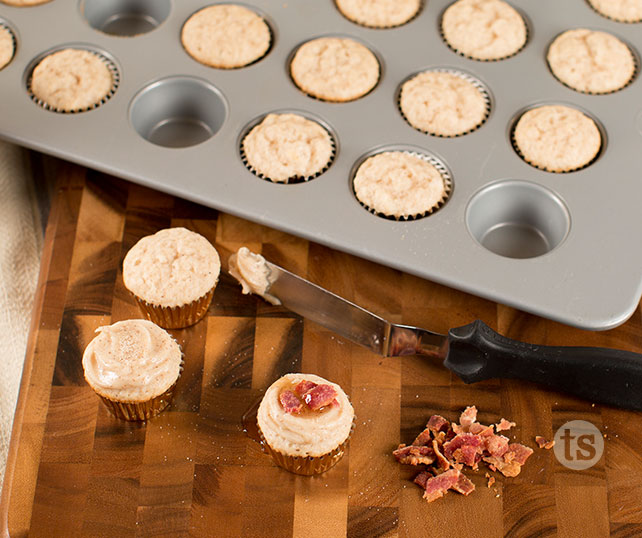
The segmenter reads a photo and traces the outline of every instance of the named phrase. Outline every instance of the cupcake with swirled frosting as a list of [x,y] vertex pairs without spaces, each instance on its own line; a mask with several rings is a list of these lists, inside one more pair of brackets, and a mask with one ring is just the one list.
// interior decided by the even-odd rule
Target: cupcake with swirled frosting
[[182,353],[180,347],[170,334],[150,321],[141,319],[116,322],[112,325],[99,327],[96,335],[84,351],[82,362],[85,378],[90,387],[96,392],[111,413],[118,418],[131,421],[144,421],[158,414],[170,403],[174,389],[182,368]]
[[319,474],[329,469],[337,463],[343,455],[353,428],[354,418],[354,410],[347,396],[340,386],[314,374],[290,373],[275,381],[267,390],[262,400],[257,413],[257,422],[260,435],[264,446],[278,465],[296,474],[307,475]]

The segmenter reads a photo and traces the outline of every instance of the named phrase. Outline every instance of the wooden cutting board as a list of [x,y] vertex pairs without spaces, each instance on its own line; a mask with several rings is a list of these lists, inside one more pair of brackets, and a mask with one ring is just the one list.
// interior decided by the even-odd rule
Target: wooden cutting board
[[[185,351],[185,366],[172,407],[146,424],[125,423],[110,417],[84,381],[81,354],[98,326],[141,316],[122,284],[121,265],[125,253],[141,237],[170,226],[185,226],[207,237],[223,255],[245,244],[273,261],[395,322],[419,325],[440,332],[479,318],[509,337],[540,344],[608,346],[642,352],[642,312],[639,308],[629,322],[612,331],[593,333],[574,329],[386,268],[286,234],[70,164],[54,161],[58,185],[47,228],[40,280],[2,498],[3,534],[14,537],[141,536],[371,537],[376,536],[426,537],[570,536],[642,536],[642,414],[603,407],[517,381],[490,381],[467,386],[434,361],[416,357],[383,359],[254,296],[243,296],[238,285],[227,274],[221,276],[208,317],[193,327],[172,332]],[[255,441],[243,432],[242,417],[271,382],[289,371],[312,372],[339,383],[351,397],[358,418],[348,453],[330,472],[312,478],[296,476],[276,467]],[[411,480],[417,471],[400,466],[390,453],[401,442],[410,443],[433,412],[455,421],[466,405],[477,405],[482,423],[494,423],[504,416],[518,424],[509,437],[536,449],[518,478],[498,477],[490,489],[483,471],[469,474],[478,488],[468,498],[455,493],[429,505]],[[554,451],[536,448],[535,434],[551,439],[555,431],[568,420],[588,420],[600,430],[606,443],[602,459],[585,471],[570,470],[557,461]]]

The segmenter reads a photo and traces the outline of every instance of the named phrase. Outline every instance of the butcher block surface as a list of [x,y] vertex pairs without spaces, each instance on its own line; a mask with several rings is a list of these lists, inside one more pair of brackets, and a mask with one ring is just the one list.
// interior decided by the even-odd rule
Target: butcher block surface
[[[239,284],[223,272],[207,317],[191,328],[170,331],[184,349],[185,363],[171,407],[147,424],[122,422],[111,417],[84,380],[80,357],[97,327],[141,315],[122,282],[122,259],[139,238],[170,226],[183,226],[204,235],[216,246],[223,260],[240,245],[394,322],[421,326],[441,333],[479,318],[508,337],[539,344],[604,346],[642,352],[642,309],[618,329],[597,333],[571,328],[405,274],[239,218],[61,161],[46,162],[58,182],[46,232],[41,272],[2,497],[2,527],[5,537],[132,537],[137,536],[358,537],[641,536],[642,530],[642,413],[608,408],[519,381],[496,379],[467,386],[432,358],[410,357],[383,359],[278,306],[241,293]],[[351,398],[358,420],[348,451],[336,467],[318,477],[297,476],[279,468],[243,428],[243,418],[273,381],[288,372],[313,372],[341,385]],[[465,472],[477,487],[468,497],[452,492],[429,505],[412,480],[419,470],[398,464],[391,453],[401,443],[410,444],[433,413],[453,421],[467,405],[477,405],[480,421],[491,425],[504,417],[517,423],[507,436],[535,449],[519,476],[509,479],[495,472],[496,482],[488,488],[485,470]],[[556,430],[570,420],[585,420],[598,427],[604,438],[604,456],[590,469],[574,471],[559,463],[553,451],[537,448],[536,434],[552,440]]]

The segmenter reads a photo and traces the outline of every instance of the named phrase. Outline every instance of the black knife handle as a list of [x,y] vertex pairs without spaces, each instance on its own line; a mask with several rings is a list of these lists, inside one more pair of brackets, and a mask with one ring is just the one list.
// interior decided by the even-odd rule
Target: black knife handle
[[642,354],[616,349],[589,347],[539,346],[510,339],[499,334],[478,319],[472,323],[449,331],[449,349],[444,365],[459,376],[466,384],[493,378],[513,378],[531,381],[586,399],[593,403],[600,403],[635,410],[642,410]]

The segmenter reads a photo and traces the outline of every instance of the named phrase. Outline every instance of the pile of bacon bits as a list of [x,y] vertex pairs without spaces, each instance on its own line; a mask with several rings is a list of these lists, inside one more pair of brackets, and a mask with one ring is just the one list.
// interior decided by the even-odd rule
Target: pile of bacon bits
[[340,406],[336,399],[337,391],[333,386],[326,384],[317,384],[311,381],[303,380],[296,385],[292,390],[284,390],[279,396],[279,400],[285,412],[291,414],[299,414],[302,410],[307,409],[314,411],[318,411],[328,406]]
[[[461,413],[459,424],[450,422],[439,414],[431,416],[425,428],[416,438],[409,447],[402,443],[393,453],[398,463],[427,466],[415,477],[414,482],[424,489],[423,498],[431,502],[441,497],[451,489],[468,496],[475,488],[474,484],[461,472],[465,466],[478,470],[480,462],[485,462],[490,470],[499,472],[508,477],[513,477],[519,474],[522,466],[533,452],[531,448],[518,443],[510,443],[507,437],[498,433],[514,427],[515,423],[502,418],[498,424],[487,426],[476,422],[477,412],[476,406],[469,406]],[[495,479],[486,473],[489,488]]]

